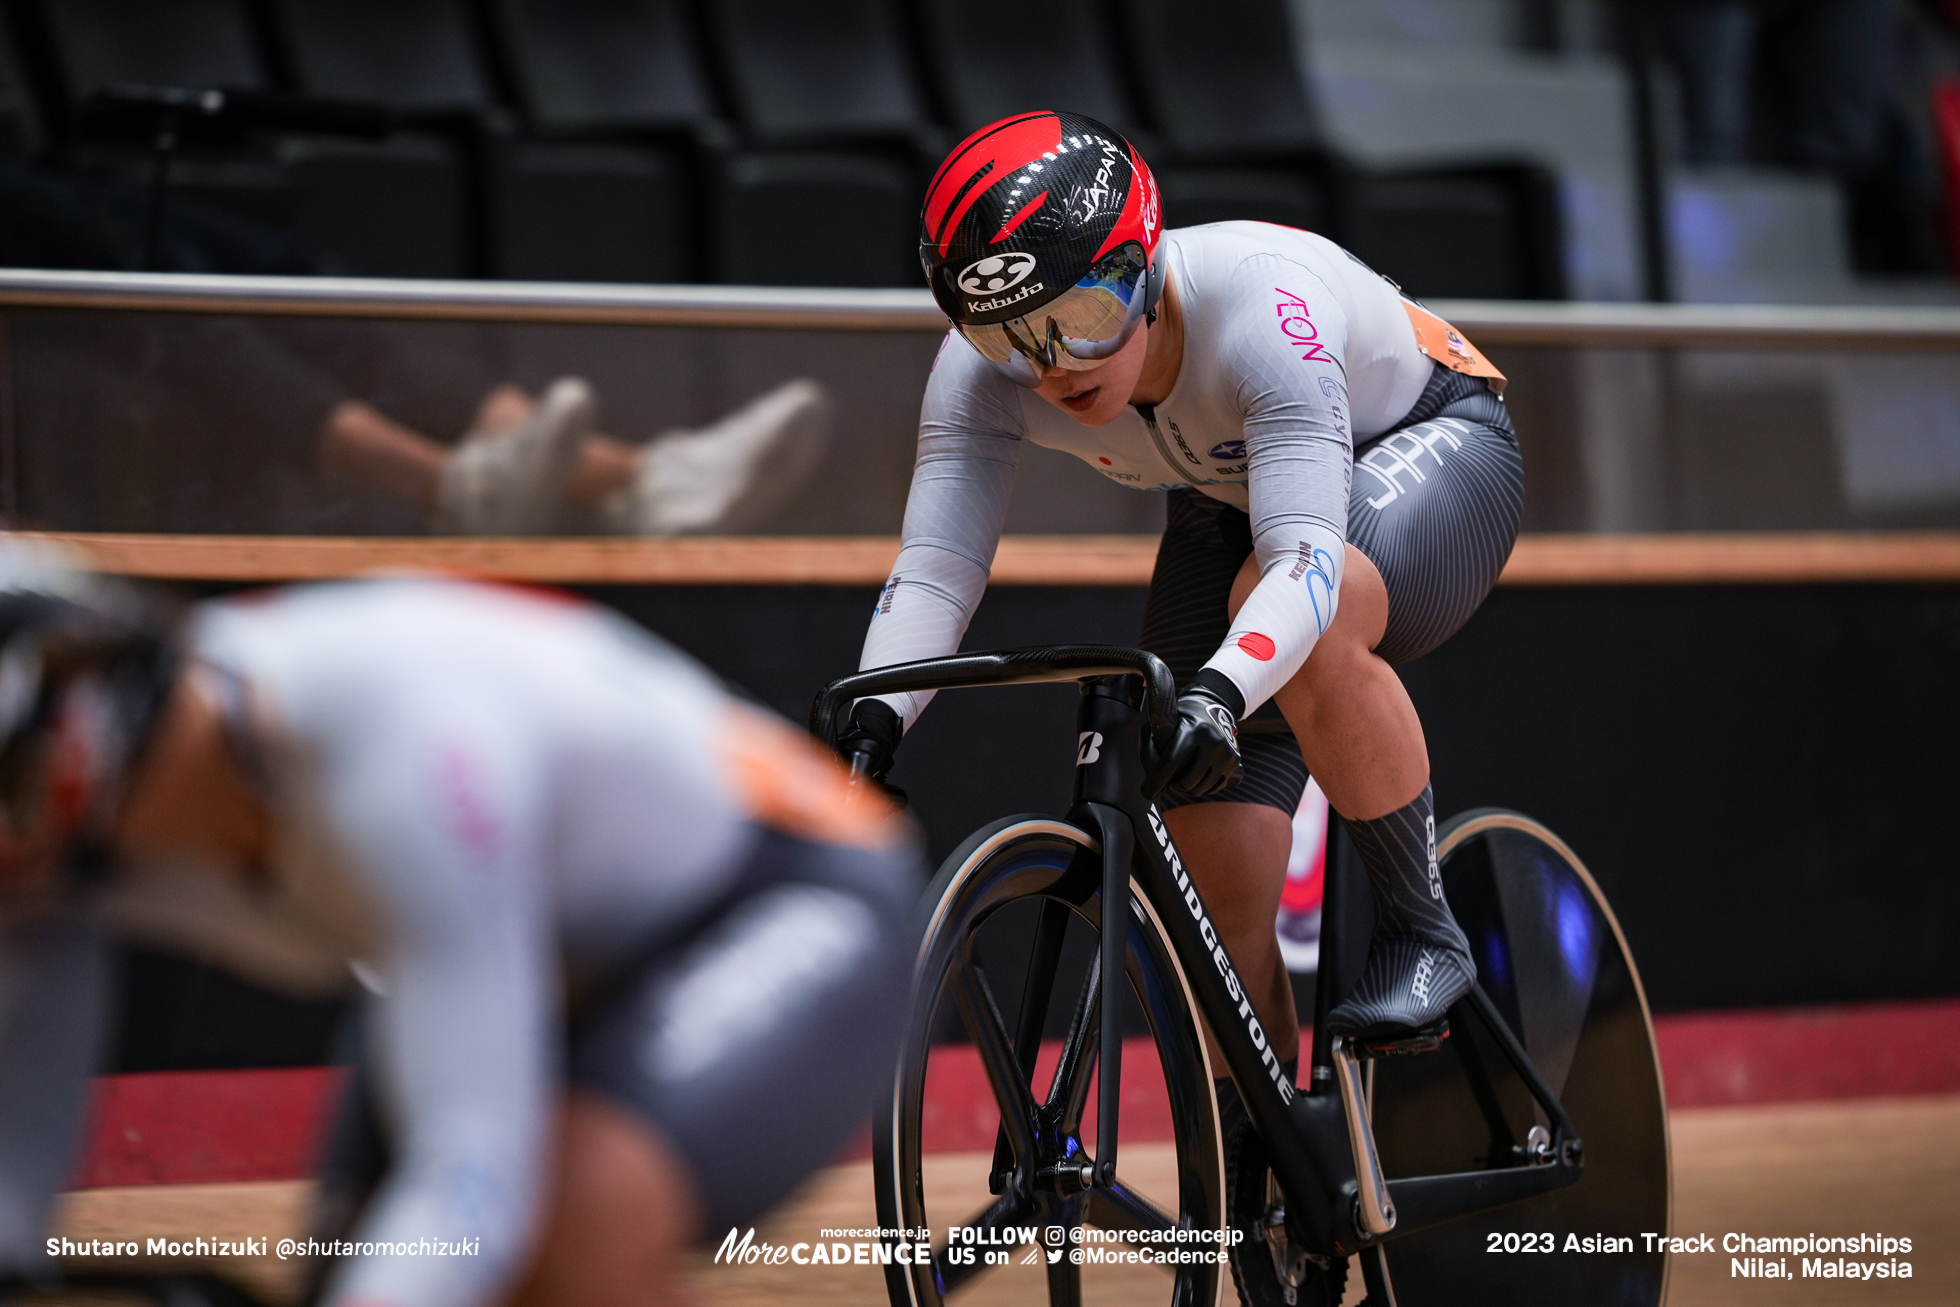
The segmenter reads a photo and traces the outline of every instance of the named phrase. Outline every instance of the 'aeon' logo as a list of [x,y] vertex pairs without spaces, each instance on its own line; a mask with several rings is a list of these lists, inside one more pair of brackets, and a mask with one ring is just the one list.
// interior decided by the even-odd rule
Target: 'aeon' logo
[[1035,270],[1036,262],[1033,256],[1024,252],[1004,252],[983,258],[971,264],[960,273],[957,280],[961,288],[972,296],[992,295],[1012,288],[1024,280]]
[[1319,342],[1317,328],[1311,318],[1309,307],[1303,299],[1292,292],[1276,287],[1276,292],[1282,297],[1275,305],[1282,333],[1296,346],[1304,347],[1302,361],[1334,362],[1324,344]]

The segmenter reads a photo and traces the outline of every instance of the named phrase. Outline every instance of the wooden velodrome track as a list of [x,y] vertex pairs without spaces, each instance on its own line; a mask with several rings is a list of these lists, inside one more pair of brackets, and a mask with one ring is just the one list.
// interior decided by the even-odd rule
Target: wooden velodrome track
[[[1899,1307],[1947,1307],[1960,1300],[1960,1094],[1676,1110],[1672,1115],[1675,1233],[1778,1235],[1883,1233],[1913,1238],[1913,1279],[1857,1283],[1837,1280],[1770,1281],[1732,1278],[1729,1257],[1719,1252],[1674,1258],[1668,1300],[1672,1307],[1800,1307],[1868,1303]],[[74,1238],[271,1237],[301,1232],[310,1187],[305,1181],[85,1190],[64,1196],[51,1232]],[[688,1276],[701,1302],[719,1307],[758,1307],[786,1302],[873,1307],[884,1301],[879,1270],[865,1266],[728,1267],[697,1253]],[[757,1237],[779,1243],[814,1240],[823,1229],[859,1229],[877,1224],[868,1162],[823,1171],[761,1224]],[[986,1155],[951,1152],[928,1157],[928,1200],[948,1211],[978,1211],[986,1205]],[[1165,1292],[1162,1273],[1146,1268],[1085,1271],[1085,1302],[1112,1306],[1154,1300]],[[1040,1301],[1038,1271],[1011,1264],[987,1277],[959,1301],[985,1307]],[[257,1257],[206,1260],[278,1301],[290,1301],[295,1263]],[[1124,1172],[1144,1193],[1164,1192],[1171,1172],[1167,1144],[1126,1144]],[[64,1296],[54,1301],[81,1307],[103,1300]]]
[[[1672,1113],[1676,1234],[1893,1234],[1913,1238],[1913,1279],[1888,1281],[1738,1279],[1723,1253],[1675,1258],[1669,1300],[1676,1307],[1875,1303],[1919,1306],[1960,1302],[1960,1092],[1677,1109]],[[649,541],[414,540],[61,535],[107,572],[183,580],[263,582],[345,576],[377,569],[416,567],[546,583],[876,585],[884,580],[898,545],[891,538],[762,538]],[[1960,533],[1868,535],[1538,536],[1521,540],[1502,581],[1517,586],[1960,582]],[[305,1181],[87,1189],[64,1197],[54,1228],[72,1237],[279,1235],[297,1229],[308,1193]],[[1144,537],[1025,537],[1004,541],[993,577],[998,584],[1142,585],[1148,578],[1156,540]],[[689,1273],[701,1302],[735,1307],[789,1301],[828,1304],[883,1302],[878,1272],[866,1266],[726,1268],[703,1256]],[[757,1236],[782,1241],[815,1239],[819,1230],[875,1225],[868,1164],[859,1162],[826,1170],[770,1217]],[[950,1210],[976,1210],[985,1204],[983,1160],[962,1153],[931,1157],[928,1183]],[[1138,1270],[1085,1278],[1088,1302],[1146,1301],[1164,1291],[1158,1272]],[[985,1280],[964,1302],[1002,1304],[1040,1300],[1034,1271],[1011,1266]],[[276,1297],[291,1293],[291,1263],[250,1257],[226,1268]],[[1163,1144],[1129,1144],[1127,1171],[1146,1191],[1169,1174]]]

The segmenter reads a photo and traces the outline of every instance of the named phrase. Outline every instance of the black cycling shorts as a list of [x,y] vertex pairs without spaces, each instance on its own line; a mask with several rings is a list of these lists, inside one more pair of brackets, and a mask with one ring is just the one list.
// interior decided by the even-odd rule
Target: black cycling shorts
[[[1420,399],[1400,424],[1356,450],[1347,539],[1374,563],[1383,576],[1390,604],[1385,633],[1375,651],[1392,665],[1411,661],[1437,648],[1467,622],[1493,586],[1515,542],[1522,500],[1522,464],[1508,410],[1484,381],[1437,366]],[[1166,526],[1146,600],[1141,643],[1167,663],[1181,690],[1225,640],[1231,587],[1253,546],[1248,514],[1190,488],[1170,492]],[[1304,791],[1308,771],[1291,735],[1244,733],[1240,737],[1242,765],[1236,784],[1202,801],[1168,790],[1159,802],[1165,810],[1193,802],[1265,803],[1292,815]],[[1277,720],[1277,711],[1268,705],[1256,717]]]
[[[683,1156],[695,1180],[703,1238],[718,1242],[731,1226],[746,1223],[844,1150],[891,1079],[917,950],[919,870],[912,856],[817,843],[759,826],[755,843],[724,894],[708,910],[645,942],[637,958],[584,990],[567,1022],[566,1081],[598,1093],[645,1121]],[[356,1061],[354,1087],[345,1095],[324,1169],[316,1235],[342,1238],[387,1172],[392,1150],[374,1108],[365,1065]]]
[[869,1115],[879,1089],[889,1089],[916,953],[917,867],[906,857],[808,841],[765,828],[740,877],[712,918],[678,946],[662,946],[572,1024],[570,1082],[595,1090],[641,1116],[688,1159],[701,1200],[702,1236],[715,1240],[771,1205],[817,1168],[835,1160]]

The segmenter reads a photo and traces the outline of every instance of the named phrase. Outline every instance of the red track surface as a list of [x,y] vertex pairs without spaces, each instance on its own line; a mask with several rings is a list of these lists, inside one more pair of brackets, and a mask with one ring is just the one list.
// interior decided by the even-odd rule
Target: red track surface
[[[1661,1017],[1656,1023],[1670,1108],[1960,1092],[1960,998],[1836,1007],[1703,1013]],[[282,1180],[308,1176],[315,1168],[342,1073],[333,1069],[150,1073],[99,1079],[88,1147],[74,1187]],[[935,1152],[992,1147],[998,1119],[984,1075],[970,1047],[949,1045],[934,1055],[926,1095],[925,1142]],[[1166,1092],[1147,1040],[1126,1043],[1123,1115],[1125,1138],[1167,1139],[1171,1122]],[[1058,1051],[1051,1043],[1037,1065],[1036,1084],[1045,1088]],[[1094,1131],[1094,1094],[1084,1133]]]

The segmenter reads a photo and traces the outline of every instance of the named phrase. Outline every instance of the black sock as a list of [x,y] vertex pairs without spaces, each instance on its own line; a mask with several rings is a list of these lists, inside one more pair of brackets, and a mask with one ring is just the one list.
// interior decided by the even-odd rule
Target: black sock
[[1376,935],[1411,937],[1468,955],[1468,942],[1447,906],[1437,865],[1432,789],[1427,784],[1414,801],[1384,816],[1364,821],[1343,820],[1369,876],[1377,916]]
[[1436,863],[1432,793],[1427,785],[1415,800],[1387,816],[1364,821],[1344,821],[1368,873],[1376,912],[1376,923],[1363,971],[1352,992],[1328,1014],[1329,1031],[1365,1037],[1388,1036],[1432,1025],[1474,984],[1476,972],[1466,938],[1448,908]]

